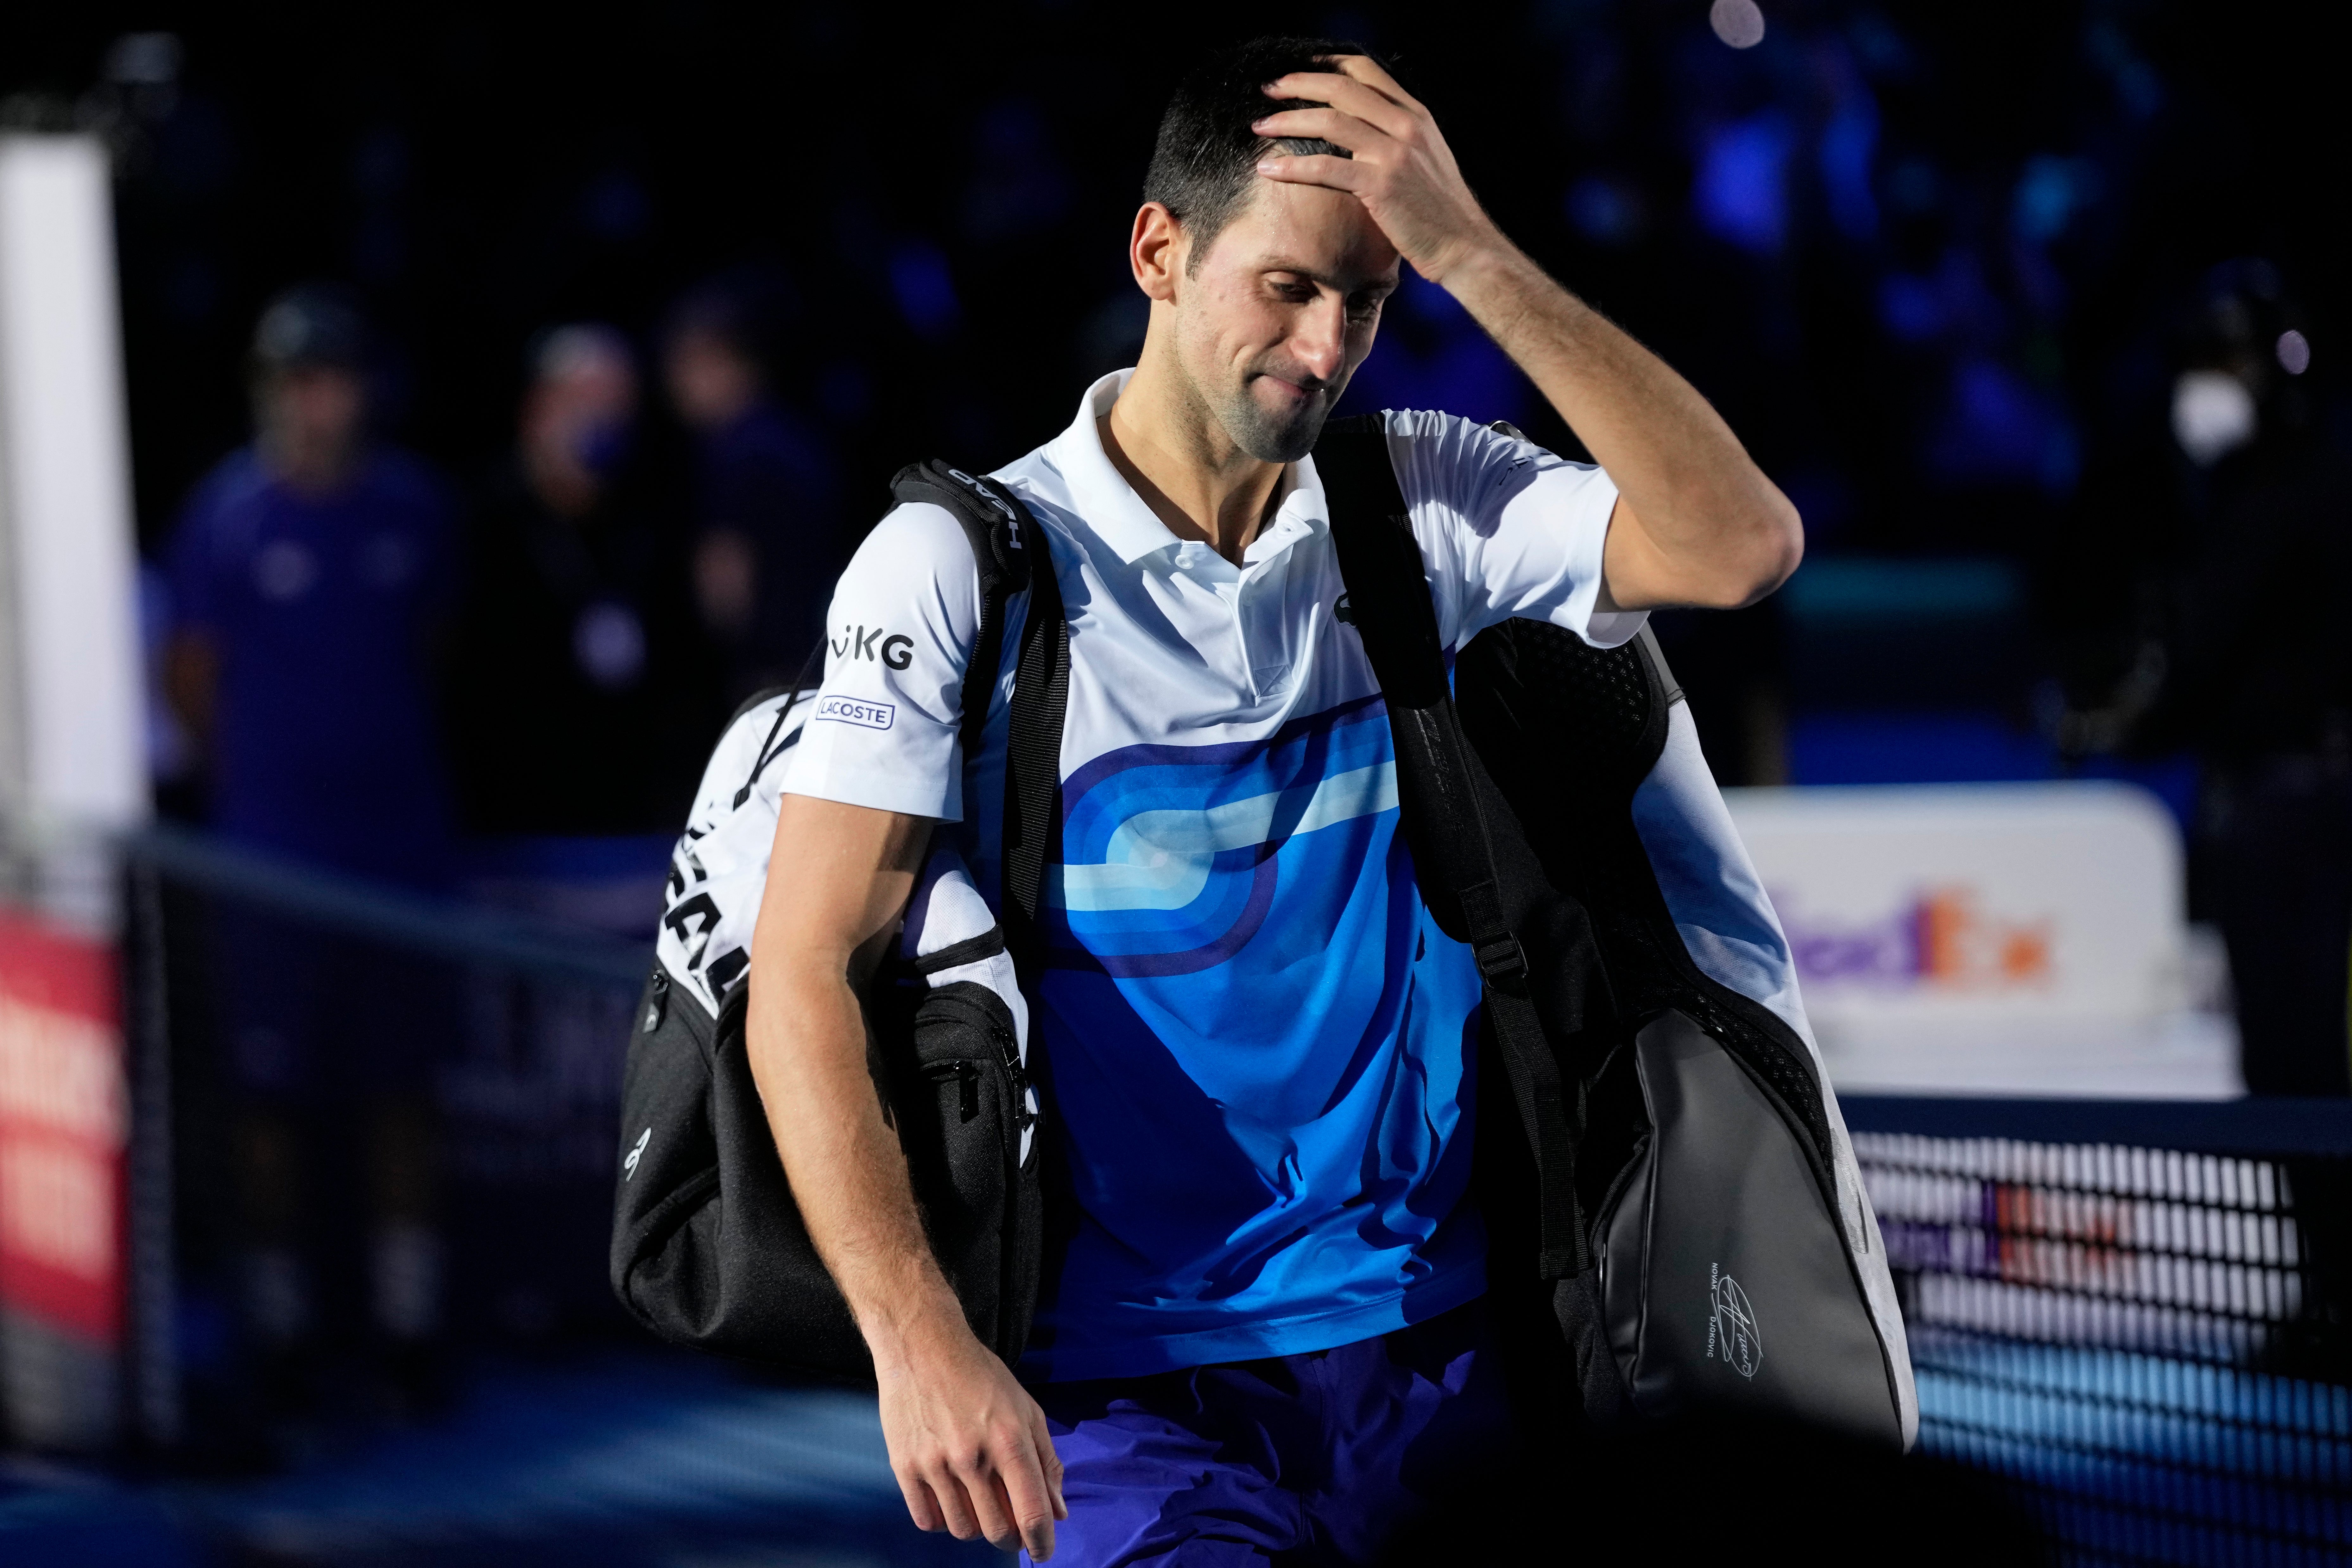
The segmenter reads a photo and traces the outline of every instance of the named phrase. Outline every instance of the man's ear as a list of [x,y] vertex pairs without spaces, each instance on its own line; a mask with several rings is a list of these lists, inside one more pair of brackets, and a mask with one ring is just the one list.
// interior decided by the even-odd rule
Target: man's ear
[[1172,302],[1177,281],[1184,267],[1188,245],[1181,225],[1161,203],[1146,203],[1136,215],[1129,247],[1131,269],[1140,289],[1155,302]]

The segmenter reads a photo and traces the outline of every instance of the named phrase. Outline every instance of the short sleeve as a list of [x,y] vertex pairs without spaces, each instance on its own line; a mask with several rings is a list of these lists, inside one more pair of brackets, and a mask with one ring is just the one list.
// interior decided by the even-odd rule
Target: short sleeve
[[1516,616],[1544,620],[1574,632],[1593,647],[1616,647],[1636,636],[1646,617],[1643,612],[1604,612],[1598,609],[1607,531],[1618,491],[1605,471],[1593,465],[1570,461],[1519,437],[1444,413],[1412,412],[1388,415],[1391,446],[1415,531],[1429,564],[1446,646],[1458,648],[1488,626]]
[[782,787],[783,792],[934,819],[960,820],[962,815],[960,733],[963,677],[981,614],[979,577],[967,537],[953,515],[934,504],[913,504],[895,509],[865,540],[835,589],[825,630],[828,641],[824,677]]

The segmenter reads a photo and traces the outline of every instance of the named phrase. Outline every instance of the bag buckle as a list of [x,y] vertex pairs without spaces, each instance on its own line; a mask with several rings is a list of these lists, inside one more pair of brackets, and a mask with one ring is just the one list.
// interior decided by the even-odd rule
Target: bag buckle
[[1489,982],[1499,982],[1525,977],[1528,967],[1524,951],[1515,934],[1507,931],[1476,944],[1474,950],[1476,963],[1483,976]]

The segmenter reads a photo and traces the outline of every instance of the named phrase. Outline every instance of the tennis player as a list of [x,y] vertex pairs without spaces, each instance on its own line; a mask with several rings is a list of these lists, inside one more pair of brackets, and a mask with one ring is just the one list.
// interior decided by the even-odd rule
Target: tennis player
[[1586,466],[1446,412],[1389,413],[1390,441],[1449,648],[1510,616],[1543,617],[1601,647],[1623,642],[1654,605],[1741,605],[1772,590],[1799,561],[1799,518],[1706,402],[1668,367],[1545,274],[1482,211],[1430,112],[1361,51],[1321,40],[1265,39],[1216,58],[1182,86],[1165,112],[1129,252],[1150,319],[1139,364],[1087,387],[1067,428],[997,475],[1024,497],[1046,531],[1071,632],[1058,861],[1050,873],[1037,1019],[1070,1232],[1049,1262],[1031,1352],[1011,1370],[973,1337],[926,1243],[902,1154],[869,1075],[856,985],[890,932],[936,835],[961,847],[984,890],[996,885],[1013,633],[978,756],[961,755],[960,700],[981,605],[971,548],[944,510],[906,505],[881,521],[838,585],[824,693],[789,776],[753,957],[749,1050],[795,1197],[873,1352],[890,1457],[916,1523],[1088,1565],[1368,1562],[1391,1529],[1508,1440],[1502,1380],[1483,1310],[1485,1239],[1467,1186],[1480,981],[1470,953],[1431,923],[1401,838],[1387,718],[1354,628],[1336,615],[1342,588],[1311,448],[1375,333],[1403,265],[1454,295],[1527,374],[1599,461]]

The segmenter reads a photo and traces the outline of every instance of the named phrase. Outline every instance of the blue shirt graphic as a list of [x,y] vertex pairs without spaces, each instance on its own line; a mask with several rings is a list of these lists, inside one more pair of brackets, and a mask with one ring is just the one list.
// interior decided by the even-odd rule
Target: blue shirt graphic
[[[1059,1372],[1076,1376],[1144,1334],[1171,1365],[1262,1352],[1299,1333],[1336,1344],[1396,1327],[1401,1295],[1430,1284],[1409,1316],[1439,1312],[1478,1292],[1482,1236],[1465,1195],[1479,983],[1465,950],[1436,930],[1422,905],[1398,826],[1393,757],[1385,708],[1372,697],[1287,724],[1264,743],[1129,747],[1096,759],[1066,782],[1061,897],[1046,925],[1052,951],[1040,1011],[1079,1213],[1036,1349]],[[1235,1327],[1249,1319],[1282,1325],[1261,1350]],[[1140,1144],[1175,1156],[1148,1163],[1121,1157]],[[1167,1272],[1138,1269],[1137,1259],[1181,1260]]]

